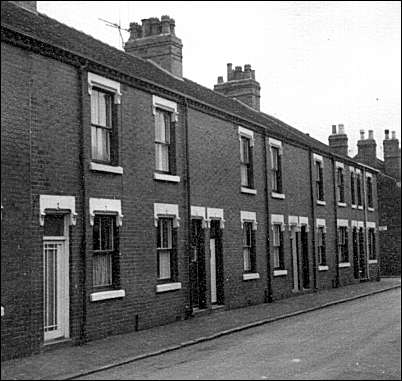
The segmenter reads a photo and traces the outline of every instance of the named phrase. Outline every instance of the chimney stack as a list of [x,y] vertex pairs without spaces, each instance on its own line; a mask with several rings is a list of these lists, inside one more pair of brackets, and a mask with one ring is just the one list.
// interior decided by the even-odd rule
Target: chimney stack
[[332,125],[332,135],[330,135],[328,139],[329,141],[329,145],[332,151],[337,154],[345,156],[348,156],[348,138],[345,132],[344,125],[339,123],[338,127],[338,131],[337,132],[337,127],[336,125]]
[[386,174],[395,178],[401,181],[401,150],[399,146],[399,142],[396,136],[396,132],[392,130],[392,139],[389,139],[389,130],[385,130],[385,138],[383,142],[384,158],[384,170]]
[[376,144],[374,138],[374,134],[373,130],[368,130],[368,137],[369,138],[365,139],[365,131],[360,129],[360,139],[357,144],[358,148],[358,153],[355,158],[359,161],[363,163],[373,167],[377,167]]
[[182,42],[175,34],[175,20],[167,16],[162,16],[160,20],[155,17],[142,20],[142,25],[135,23],[130,23],[130,37],[125,46],[125,51],[130,54],[138,56],[145,59],[150,59],[160,66],[174,75],[181,78],[182,76]]
[[234,70],[232,64],[228,62],[227,67],[227,82],[223,82],[222,77],[218,77],[218,83],[214,85],[214,90],[228,97],[235,98],[260,112],[260,84],[255,79],[255,71],[253,71],[250,64],[244,65],[244,72],[241,66],[236,66]]

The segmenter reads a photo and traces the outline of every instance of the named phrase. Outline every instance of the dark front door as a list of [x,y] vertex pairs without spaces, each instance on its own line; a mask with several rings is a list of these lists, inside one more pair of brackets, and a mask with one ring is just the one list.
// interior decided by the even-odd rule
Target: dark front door
[[306,226],[302,225],[300,234],[301,236],[301,243],[302,265],[302,277],[303,287],[304,289],[308,289],[310,287],[309,270],[308,246],[308,234],[306,230]]
[[355,228],[354,226],[352,235],[353,251],[353,258],[354,274],[354,278],[359,280],[360,276],[360,270],[359,253],[359,249],[358,234],[356,226]]
[[222,231],[220,227],[220,220],[211,220],[210,231],[210,269],[211,291],[211,303],[215,304],[224,305],[224,280],[223,261],[222,238]]
[[206,308],[206,288],[205,255],[205,235],[201,220],[193,219],[192,222],[192,237],[190,259],[190,274],[191,290],[192,306],[196,308]]
[[364,232],[363,228],[359,228],[358,238],[359,244],[359,264],[360,278],[365,280],[366,276],[366,268],[365,264],[366,264],[365,258],[364,241]]

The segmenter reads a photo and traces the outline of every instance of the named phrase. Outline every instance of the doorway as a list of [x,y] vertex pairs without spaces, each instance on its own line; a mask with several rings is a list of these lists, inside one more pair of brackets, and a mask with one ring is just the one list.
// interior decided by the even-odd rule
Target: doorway
[[352,233],[353,254],[353,258],[354,276],[355,280],[360,278],[360,270],[359,251],[358,232],[356,227],[354,227]]
[[308,248],[308,233],[305,225],[303,225],[302,224],[300,233],[301,239],[301,245],[302,267],[302,281],[303,289],[309,289],[310,287],[309,265]]
[[210,223],[210,276],[211,298],[211,304],[224,305],[224,278],[223,261],[222,238],[222,230],[220,226],[220,220],[211,220]]
[[69,337],[69,238],[67,215],[53,214],[46,214],[44,221],[43,258],[43,266],[44,324],[44,338],[45,342],[51,340]]
[[366,265],[365,254],[364,241],[365,239],[364,234],[364,230],[361,226],[359,229],[358,235],[359,247],[359,266],[360,278],[365,280],[366,276]]
[[191,294],[192,306],[195,308],[206,308],[206,282],[205,259],[205,233],[203,228],[201,219],[192,219],[192,235],[190,259],[190,274]]
[[300,289],[299,278],[299,239],[297,231],[298,230],[297,226],[291,226],[290,239],[291,248],[292,262],[293,283],[293,287],[292,291],[297,293]]

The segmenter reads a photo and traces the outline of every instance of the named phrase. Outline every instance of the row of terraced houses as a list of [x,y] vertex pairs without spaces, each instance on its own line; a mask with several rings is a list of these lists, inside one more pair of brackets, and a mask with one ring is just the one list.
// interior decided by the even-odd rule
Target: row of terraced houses
[[1,5],[1,359],[33,354],[55,343],[80,343],[114,334],[140,330],[222,308],[229,309],[273,301],[293,295],[379,278],[379,223],[377,185],[378,170],[348,157],[343,143],[344,125],[333,126],[329,146],[260,111],[260,86],[250,65],[227,67],[227,81],[219,77],[213,91],[182,77],[182,42],[175,34],[175,21],[168,16],[146,19],[130,25],[131,34],[123,52],[37,12],[35,1],[9,1]]

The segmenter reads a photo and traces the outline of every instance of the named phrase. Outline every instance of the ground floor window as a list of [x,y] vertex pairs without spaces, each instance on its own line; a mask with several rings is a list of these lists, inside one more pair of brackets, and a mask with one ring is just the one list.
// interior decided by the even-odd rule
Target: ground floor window
[[368,231],[368,245],[369,255],[369,259],[374,260],[376,259],[375,234],[375,229],[371,228],[369,228]]
[[255,244],[255,240],[252,222],[244,222],[243,227],[243,251],[244,273],[256,273],[256,261]]
[[348,243],[348,234],[347,229],[349,229],[345,226],[340,226],[342,227],[338,227],[338,250],[339,262],[344,263],[345,263],[349,262]]
[[173,281],[176,277],[177,272],[176,249],[176,236],[175,232],[173,228],[173,218],[158,218],[157,235],[157,274],[158,280],[165,281]]
[[273,227],[273,252],[274,266],[274,270],[284,269],[284,263],[283,242],[283,238],[282,225],[280,224],[274,224]]
[[111,215],[96,215],[94,219],[93,232],[93,287],[111,287],[116,285],[118,270],[117,257],[116,253],[118,252],[118,231],[116,225],[116,217]]
[[326,255],[325,233],[325,228],[321,226],[319,227],[318,228],[317,238],[318,252],[318,263],[320,266],[324,266],[327,264]]

